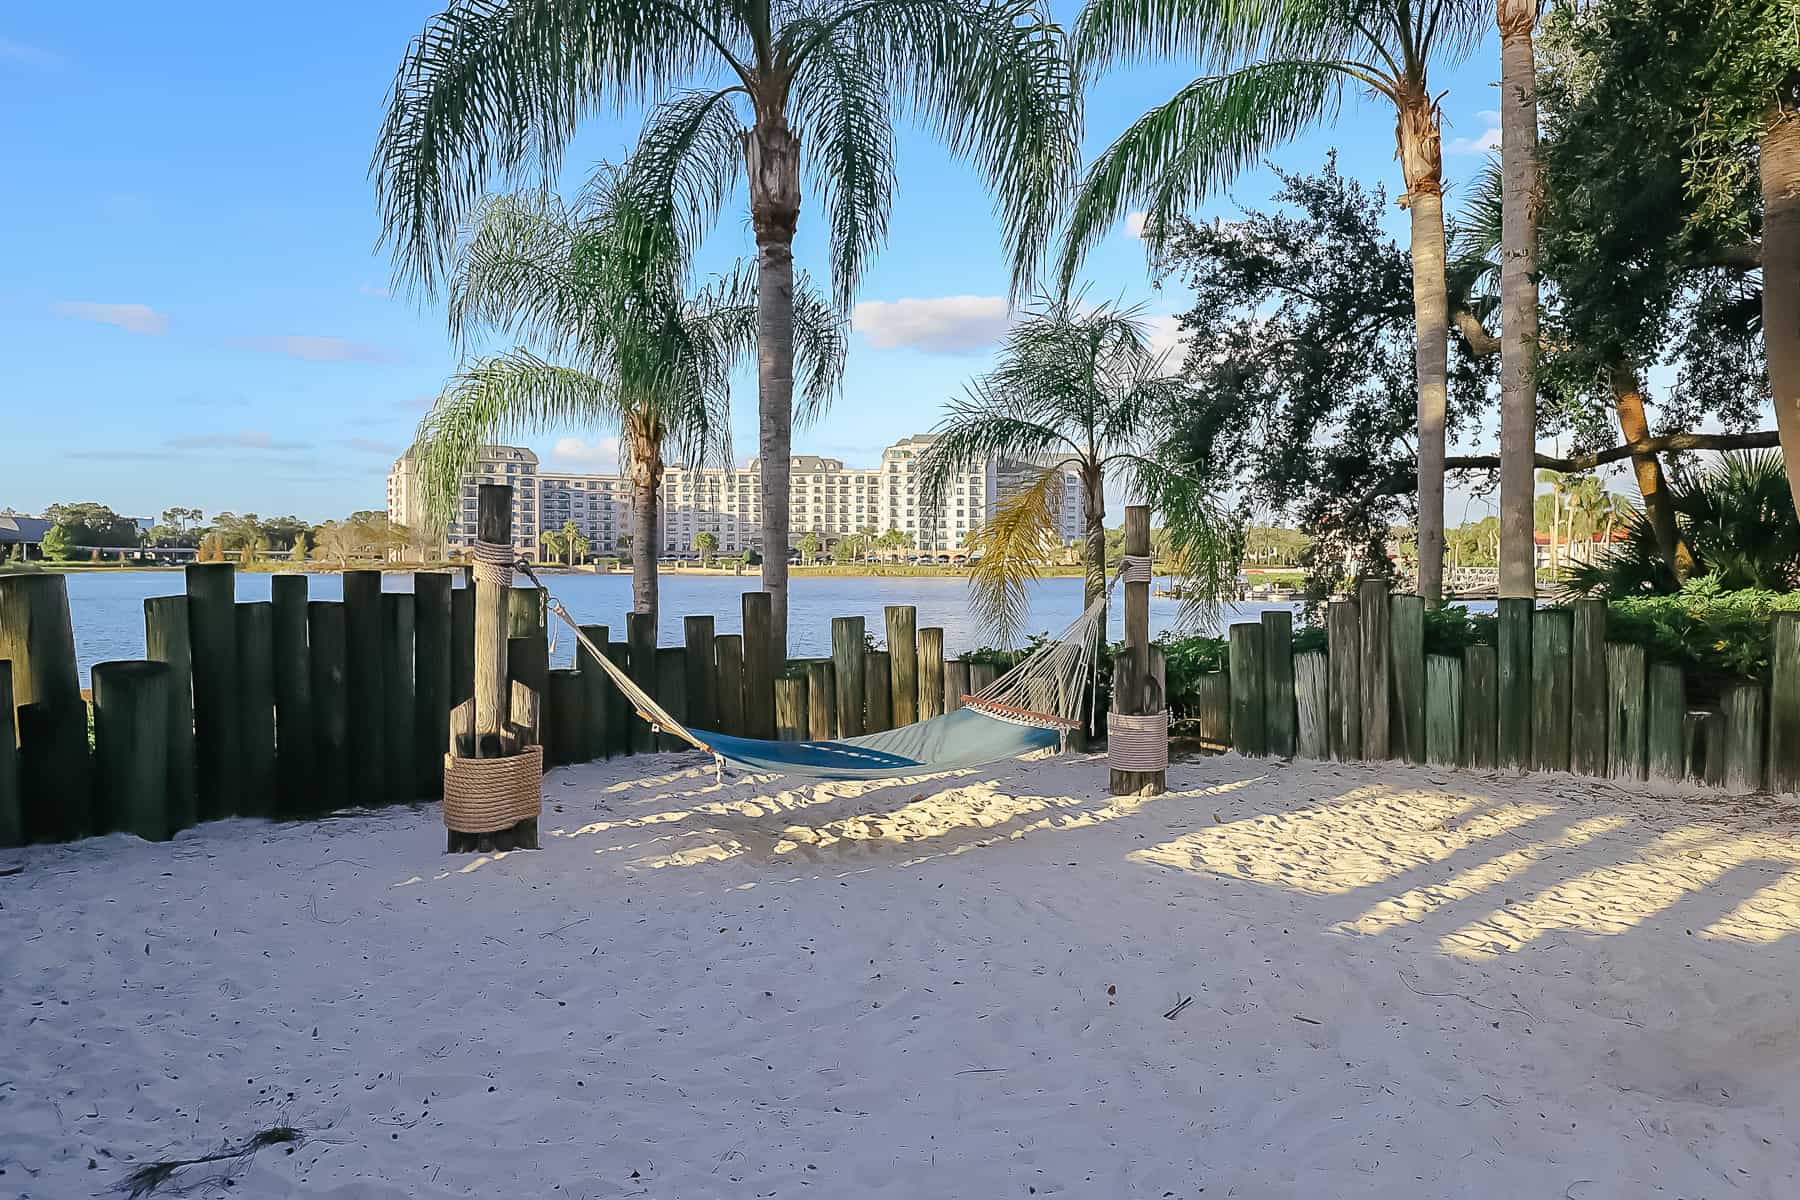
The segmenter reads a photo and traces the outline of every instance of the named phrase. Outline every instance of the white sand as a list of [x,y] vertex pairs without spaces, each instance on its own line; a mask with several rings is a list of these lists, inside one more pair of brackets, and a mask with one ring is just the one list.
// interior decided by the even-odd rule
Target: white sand
[[143,1158],[193,1155],[282,1120],[312,1133],[295,1154],[266,1149],[231,1194],[261,1197],[1234,1197],[1791,1197],[1800,1194],[1800,820],[1791,808],[1661,800],[1565,777],[1491,778],[1420,769],[1275,764],[1228,757],[1173,767],[1168,797],[1112,803],[1102,762],[1058,759],[927,781],[785,790],[767,777],[713,787],[710,769],[668,755],[559,771],[549,781],[543,852],[449,859],[435,810],[398,810],[313,824],[217,823],[163,846],[121,838],[0,855],[23,873],[0,880],[0,1197],[97,1195]]

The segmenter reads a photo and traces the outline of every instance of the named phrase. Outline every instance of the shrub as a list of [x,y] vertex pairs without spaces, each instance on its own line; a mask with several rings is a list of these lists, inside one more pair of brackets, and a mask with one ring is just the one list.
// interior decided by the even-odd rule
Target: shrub
[[1772,618],[1779,612],[1800,612],[1800,593],[1754,589],[1726,590],[1715,575],[1693,579],[1673,595],[1621,598],[1608,605],[1608,639],[1645,646],[1654,660],[1682,666],[1692,689],[1704,697],[1713,695],[1726,683],[1762,679],[1768,672]]

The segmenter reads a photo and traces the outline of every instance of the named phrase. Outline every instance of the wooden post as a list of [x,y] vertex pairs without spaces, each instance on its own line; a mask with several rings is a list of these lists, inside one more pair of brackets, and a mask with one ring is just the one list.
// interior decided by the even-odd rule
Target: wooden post
[[345,610],[341,602],[312,600],[308,604],[309,657],[314,739],[310,809],[319,813],[348,805],[349,755]]
[[830,659],[809,661],[807,668],[808,698],[808,737],[813,740],[829,740],[837,737],[836,694],[835,670]]
[[942,715],[945,711],[945,682],[943,646],[944,642],[944,630],[940,627],[928,627],[917,630],[918,719],[924,720]]
[[913,724],[918,720],[918,671],[916,610],[912,605],[887,606],[884,610],[890,669],[891,718],[895,728]]
[[[424,797],[417,770],[418,738],[416,725],[418,708],[414,659],[416,648],[416,598],[413,593],[383,593],[383,670],[386,722],[385,741],[384,800],[388,803],[411,803]],[[447,711],[433,725],[440,735]]]
[[12,681],[12,665],[10,660],[0,660],[0,847],[14,847],[24,844],[25,837],[20,787],[18,752],[15,726]]
[[1266,610],[1261,614],[1265,742],[1268,754],[1284,758],[1293,758],[1297,748],[1296,682],[1292,644],[1293,613],[1283,610]]
[[[627,632],[630,649],[630,677],[637,686],[654,698],[658,698],[657,658],[657,624],[652,614],[633,612],[627,614]],[[655,749],[655,738],[646,724],[634,716],[629,722],[628,736],[632,753],[649,752]]]
[[1229,640],[1231,713],[1230,722],[1232,748],[1241,755],[1261,757],[1269,753],[1266,723],[1264,629],[1261,624],[1237,623],[1229,627]]
[[1527,769],[1533,762],[1532,618],[1535,602],[1527,598],[1502,598],[1498,603],[1497,640],[1497,660],[1498,668],[1496,705],[1498,766],[1519,771]]
[[959,658],[946,660],[944,664],[944,691],[946,712],[955,711],[963,706],[963,695],[970,694],[971,684],[969,663]]
[[[580,758],[585,761],[600,759],[610,754],[608,712],[610,706],[609,695],[618,689],[599,663],[586,647],[578,643],[576,649],[576,664],[582,678],[582,722]],[[610,631],[606,625],[583,624],[579,627],[582,633],[602,654],[606,654],[610,643]]]
[[237,696],[235,569],[231,563],[194,563],[185,567],[192,661],[197,767],[197,812],[199,820],[210,820],[233,814],[240,792],[239,773],[242,760]]
[[[772,741],[775,736],[774,677],[777,665],[772,657],[776,632],[773,627],[772,600],[767,592],[745,592],[742,597],[744,717],[745,736]],[[785,645],[785,630],[781,636]]]
[[[1330,670],[1328,653],[1321,651],[1310,651],[1294,656],[1297,722],[1296,753],[1298,757],[1317,761],[1328,759],[1330,754],[1329,687]],[[1199,677],[1204,681],[1210,678],[1210,674],[1203,674]]]
[[992,662],[968,661],[969,683],[969,694],[978,695],[989,687],[998,679],[999,670]]
[[431,571],[414,574],[414,771],[420,798],[439,798],[442,794],[443,764],[446,723],[454,703],[452,696],[452,580],[449,572]]
[[1763,781],[1763,755],[1765,743],[1765,702],[1761,686],[1752,682],[1725,687],[1721,693],[1721,711],[1724,721],[1722,784],[1729,791],[1736,793],[1752,792],[1761,788]]
[[1686,780],[1709,786],[1721,786],[1723,781],[1723,742],[1724,718],[1720,713],[1709,711],[1691,711],[1683,715],[1683,773]]
[[[609,686],[606,702],[608,753],[612,755],[632,754],[634,726],[639,724],[632,706],[624,693],[617,686]],[[603,648],[609,660],[630,678],[630,650],[627,642],[610,642]]]
[[314,810],[316,777],[312,768],[316,740],[308,627],[309,579],[304,573],[281,573],[271,577],[273,679],[276,717],[277,787],[277,816],[291,819]]
[[578,668],[548,670],[546,679],[547,713],[542,719],[546,766],[559,766],[581,761],[584,740],[585,682]]
[[717,676],[713,653],[715,630],[714,617],[710,615],[684,616],[683,626],[685,649],[685,695],[687,706],[686,724],[693,728],[717,730]]
[[547,640],[533,632],[508,638],[509,704],[513,724],[519,724],[518,715],[520,706],[516,699],[518,686],[526,688],[535,699],[536,723],[530,726],[529,744],[544,745],[543,719],[548,706],[547,702],[549,666]]
[[891,719],[890,660],[887,651],[867,649],[864,655],[864,684],[865,733],[883,732],[893,727]]
[[1362,746],[1361,757],[1368,760],[1383,760],[1392,757],[1390,714],[1391,679],[1389,657],[1391,650],[1389,586],[1385,580],[1365,580],[1358,587],[1360,648],[1359,698]]
[[1647,724],[1647,778],[1652,782],[1666,787],[1681,783],[1685,776],[1684,729],[1686,714],[1685,681],[1680,667],[1669,664],[1655,664],[1648,670]]
[[1498,719],[1499,691],[1499,658],[1496,646],[1475,644],[1464,647],[1463,657],[1463,693],[1461,759],[1464,765],[1481,769],[1491,769],[1499,766]]
[[[0,659],[12,662],[14,708],[28,704],[72,705],[80,701],[81,692],[64,574],[0,576]],[[7,709],[5,719],[14,721],[14,710]]]
[[450,698],[452,707],[474,697],[474,667],[476,636],[475,609],[476,587],[465,586],[451,591],[451,663]]
[[[1127,581],[1124,586],[1124,648],[1115,661],[1113,711],[1121,715],[1146,715],[1163,710],[1166,704],[1162,689],[1154,685],[1149,629],[1149,582]],[[1166,791],[1166,771],[1130,771],[1109,768],[1110,792],[1114,795],[1159,795]],[[1150,554],[1149,507],[1142,505],[1127,505],[1124,522],[1124,555],[1145,558]],[[1249,683],[1255,695],[1254,745],[1263,749],[1261,626],[1242,626],[1233,628],[1234,642],[1239,629],[1254,630],[1255,658]],[[1245,745],[1238,732],[1238,706],[1239,684],[1234,670],[1233,695],[1233,746]]]
[[516,584],[509,589],[507,599],[508,638],[529,636],[541,628],[547,629],[543,616],[541,593],[536,587]]
[[[473,686],[477,757],[499,757],[502,735],[510,713],[510,680],[508,659],[509,615],[509,588],[492,581],[476,581]],[[477,490],[477,538],[488,544],[512,545],[512,487],[502,484],[480,484]],[[450,850],[473,849],[475,839],[471,835],[450,835]]]
[[[1622,778],[1610,764],[1613,747],[1608,728],[1609,709],[1616,714],[1618,695],[1610,695],[1607,671],[1609,652],[1606,642],[1607,606],[1603,600],[1578,600],[1573,606],[1573,626],[1571,648],[1570,771],[1586,776]],[[1641,741],[1643,666],[1640,653],[1635,684],[1639,702],[1633,707],[1640,724],[1635,736]],[[1642,779],[1642,753],[1637,754],[1637,775],[1628,777]]]
[[1570,724],[1570,649],[1572,638],[1572,617],[1567,611],[1541,610],[1533,613],[1531,655],[1532,679],[1532,764],[1537,770],[1564,771],[1569,770]]
[[384,676],[384,628],[380,570],[370,569],[344,571],[342,578],[346,628],[350,795],[355,803],[373,807],[389,802],[386,790],[386,706]]
[[1361,723],[1361,658],[1362,636],[1359,603],[1353,600],[1332,600],[1327,608],[1327,629],[1329,664],[1328,712],[1329,716],[1329,746],[1332,759],[1339,761],[1353,761],[1362,757]]
[[98,827],[100,832],[125,831],[147,840],[167,840],[174,831],[169,818],[168,723],[172,671],[167,663],[147,661],[112,661],[98,664],[92,669]]
[[864,618],[857,617],[833,617],[831,624],[832,654],[837,692],[836,705],[839,728],[843,737],[860,736],[866,729],[864,714],[865,633]]
[[717,693],[719,731],[734,736],[741,736],[744,728],[743,701],[743,639],[741,635],[716,635],[714,641],[714,656],[717,667]]
[[808,734],[808,681],[804,675],[784,675],[774,681],[776,727],[779,740],[787,741],[803,740]]
[[[657,680],[656,699],[669,715],[684,726],[687,722],[686,678],[687,674],[685,650],[679,646],[656,650]],[[687,749],[689,745],[685,740],[671,733],[663,733],[658,740],[658,748],[664,751],[677,751]]]
[[1424,640],[1425,603],[1422,597],[1408,594],[1392,596],[1390,602],[1390,658],[1392,703],[1390,721],[1390,746],[1394,756],[1415,764],[1426,762],[1427,685]]
[[[151,597],[144,601],[147,659],[167,663],[170,669],[167,767],[169,772],[168,813],[172,832],[193,826],[197,819],[196,751],[193,719],[192,668],[186,595]],[[302,607],[302,648],[304,652],[304,611]],[[310,758],[310,750],[299,757],[303,763]]]
[[1768,787],[1771,792],[1790,793],[1800,791],[1800,612],[1780,612],[1773,617],[1771,628],[1768,767]]
[[[1643,781],[1647,773],[1647,751],[1646,652],[1642,646],[1616,644],[1604,646],[1605,660],[1606,702],[1601,722],[1607,733],[1606,774],[1614,780]],[[1585,773],[1586,763],[1579,768]]]
[[279,811],[279,786],[276,768],[276,736],[273,667],[273,607],[271,602],[243,602],[235,605],[237,656],[236,689],[239,707],[241,762],[240,790],[233,810],[243,816],[273,818]]
[[[1462,727],[1463,661],[1455,656],[1432,654],[1426,660],[1423,716],[1426,747],[1426,761],[1437,766],[1457,766],[1461,760],[1460,740]],[[1396,611],[1401,598],[1396,596]]]

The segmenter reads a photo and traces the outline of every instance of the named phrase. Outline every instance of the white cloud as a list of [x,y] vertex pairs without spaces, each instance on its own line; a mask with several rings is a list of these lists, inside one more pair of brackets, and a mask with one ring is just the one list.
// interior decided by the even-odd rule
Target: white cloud
[[247,349],[318,362],[387,363],[397,361],[398,353],[385,347],[333,337],[302,335],[248,337],[233,339],[232,344]]
[[61,301],[53,305],[54,311],[68,317],[116,326],[130,333],[144,335],[160,335],[167,332],[169,324],[168,316],[144,304],[128,303],[103,303],[79,301]]
[[163,445],[173,449],[237,449],[279,452],[311,449],[311,443],[296,441],[278,441],[268,431],[256,430],[245,430],[234,433],[215,433],[168,440]]
[[876,349],[906,347],[933,352],[962,353],[980,350],[996,341],[1011,324],[1004,297],[963,295],[929,298],[907,298],[895,301],[867,301],[857,304],[852,314],[852,326]]
[[1146,318],[1149,333],[1148,342],[1153,352],[1164,355],[1163,370],[1172,373],[1180,370],[1184,360],[1186,340],[1180,328],[1179,318],[1172,315],[1159,315]]
[[553,446],[550,457],[560,463],[573,466],[595,466],[616,467],[620,461],[620,442],[618,436],[604,437],[590,443],[581,438],[572,436],[559,439]]
[[1499,149],[1501,143],[1500,114],[1492,110],[1481,110],[1474,115],[1482,128],[1480,133],[1473,137],[1450,139],[1443,144],[1444,153],[1455,155],[1480,155]]
[[1128,212],[1125,220],[1127,232],[1134,238],[1142,239],[1148,214],[1143,210]]

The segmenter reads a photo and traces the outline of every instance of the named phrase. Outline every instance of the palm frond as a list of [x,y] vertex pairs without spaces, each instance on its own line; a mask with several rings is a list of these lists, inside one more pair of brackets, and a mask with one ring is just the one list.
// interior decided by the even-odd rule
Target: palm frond
[[1137,59],[1179,57],[1221,66],[1264,56],[1290,57],[1298,48],[1309,57],[1337,57],[1356,40],[1355,26],[1365,14],[1357,3],[1340,0],[1089,0],[1069,37],[1078,75],[1084,76]]
[[1061,547],[1057,526],[1063,487],[1063,472],[1057,468],[1044,468],[1031,482],[998,502],[992,520],[972,530],[966,543],[972,560],[969,581],[971,607],[981,628],[1003,646],[1011,643],[1022,631],[1030,606],[1030,589]]
[[1467,303],[1478,295],[1497,291],[1503,210],[1503,184],[1498,159],[1490,155],[1471,183],[1468,197],[1458,212],[1449,232],[1450,260],[1447,266],[1447,284],[1453,304],[1459,299]]
[[460,342],[480,326],[496,327],[533,340],[548,339],[554,346],[577,334],[586,320],[581,289],[572,275],[578,234],[559,198],[541,193],[529,192],[485,198],[475,211],[450,277],[447,319],[453,336]]
[[921,503],[927,508],[941,508],[958,474],[994,459],[1038,462],[1050,457],[1077,457],[1082,450],[1067,432],[1043,420],[1018,393],[1009,394],[986,378],[972,381],[961,396],[949,401],[945,415],[933,429],[935,439],[920,459],[918,470],[921,487]]
[[[744,170],[743,123],[733,103],[741,88],[734,87],[713,91],[684,91],[656,106],[649,115],[631,153],[612,179],[598,173],[590,187],[622,189],[639,225],[631,231],[636,238],[649,240],[638,252],[648,261],[671,255],[685,265],[712,227]],[[674,245],[665,249],[656,240],[673,235]]]

